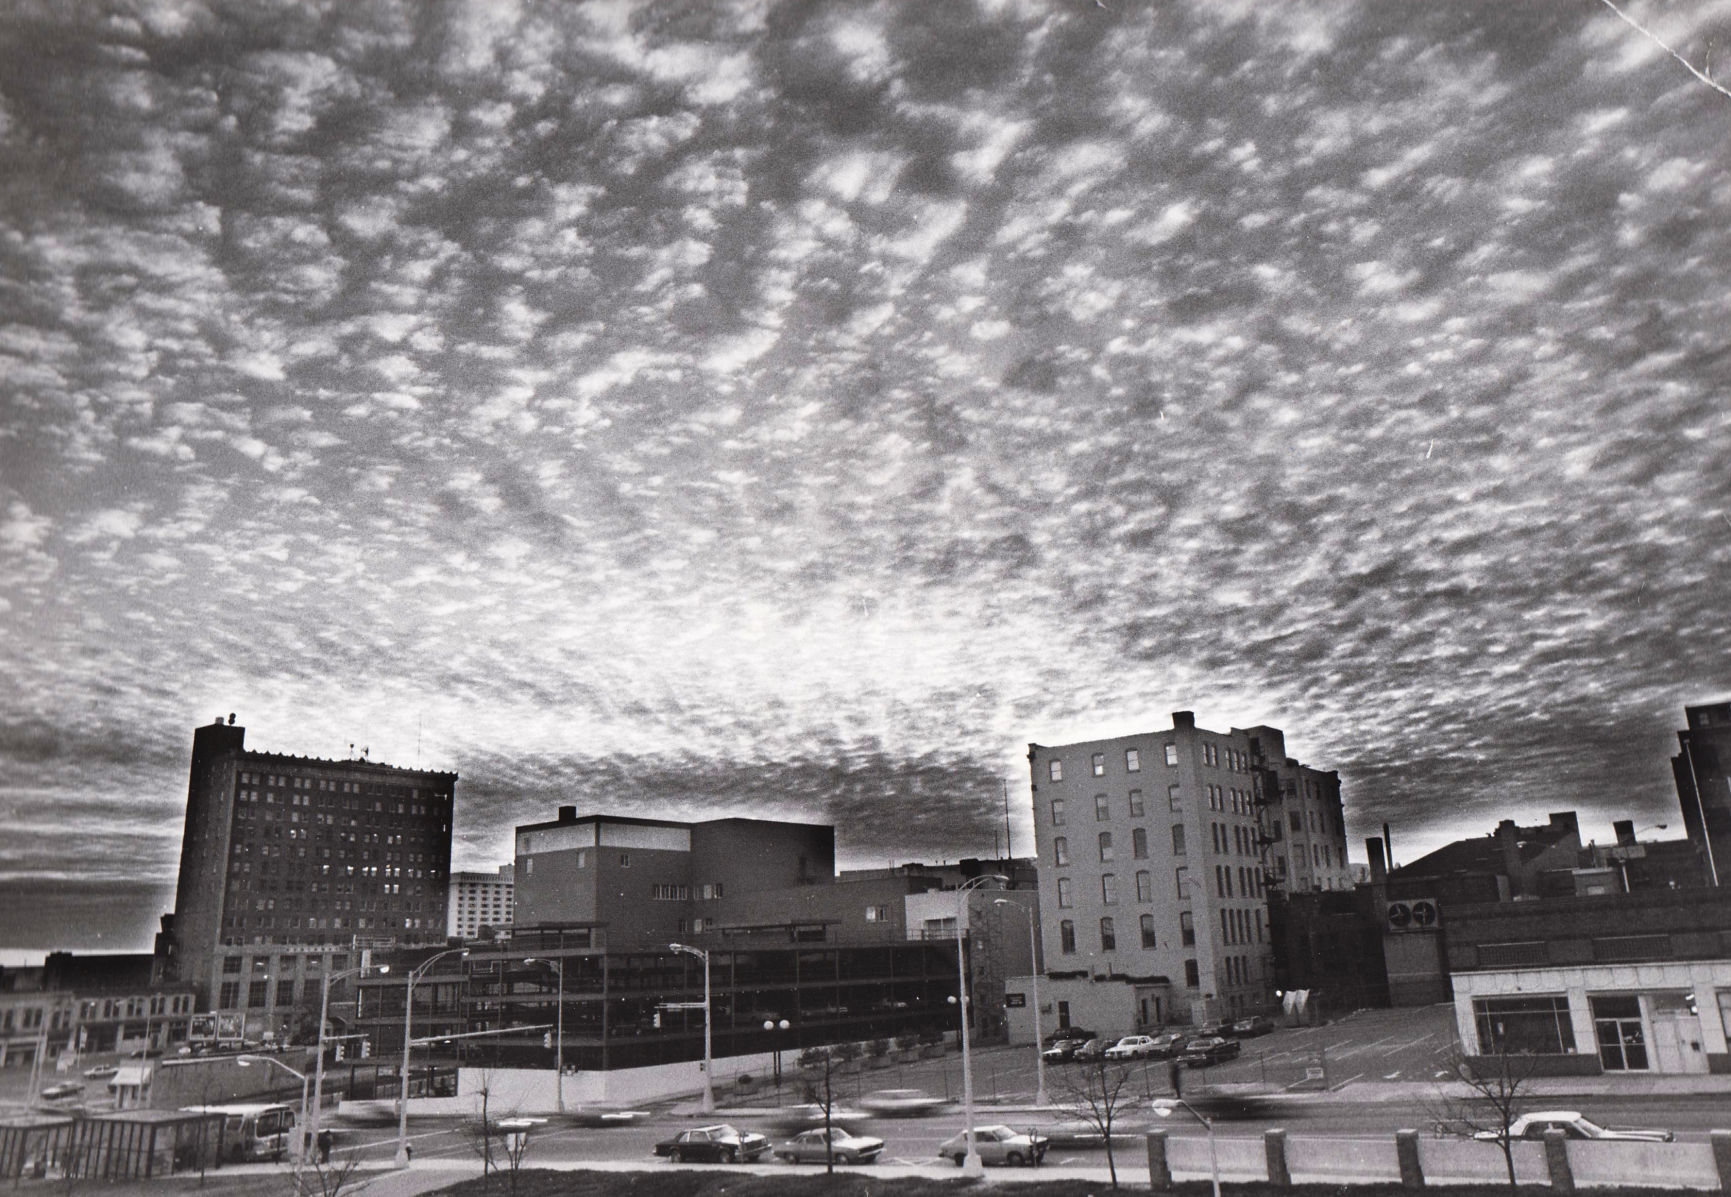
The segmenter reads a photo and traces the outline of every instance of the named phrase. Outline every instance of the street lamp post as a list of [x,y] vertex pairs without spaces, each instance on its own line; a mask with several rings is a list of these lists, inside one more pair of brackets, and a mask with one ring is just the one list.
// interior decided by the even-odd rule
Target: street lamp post
[[1182,1108],[1204,1126],[1207,1132],[1210,1158],[1213,1197],[1220,1197],[1220,1177],[1213,1121],[1203,1115],[1182,1098],[1156,1099],[1153,1103],[1154,1112],[1161,1118],[1168,1118],[1175,1110]]
[[1032,992],[1034,1025],[1036,1045],[1037,1087],[1035,1105],[1041,1107],[1049,1105],[1045,1076],[1038,978],[1040,969],[1034,912],[1030,907],[1005,899],[994,899],[994,905],[1014,907],[1022,910],[1028,919],[1030,944],[1030,967],[1032,975]]
[[538,963],[547,965],[555,969],[557,974],[557,998],[555,1045],[556,1091],[556,1109],[558,1114],[564,1115],[566,1111],[563,1093],[563,996],[564,990],[563,959],[539,958],[529,958],[524,961],[525,965]]
[[974,1135],[974,1106],[969,1035],[969,999],[967,975],[967,961],[964,946],[963,930],[968,892],[985,883],[994,880],[1007,884],[1009,879],[1001,875],[980,875],[957,887],[956,941],[958,954],[960,1032],[962,1048],[966,1154],[963,1165],[963,1175],[974,1178],[983,1177],[983,1162],[977,1151]]
[[437,953],[409,972],[405,992],[405,1026],[402,1058],[400,1064],[401,1078],[398,1108],[398,1134],[394,1163],[396,1167],[408,1167],[409,1153],[407,1137],[407,1106],[409,1091],[413,989],[416,981],[436,962],[450,955],[465,957],[470,953],[467,948],[452,948]]
[[[778,1096],[776,1101],[780,1101],[779,1092],[782,1079],[782,1053],[781,1040],[778,1036],[775,1040],[773,1074]],[[763,1029],[767,1032],[773,1032],[778,1030],[784,1032],[790,1028],[790,1022],[786,1019],[775,1020],[771,1019],[763,1022]]]
[[308,1092],[309,1076],[271,1057],[246,1055],[236,1057],[236,1063],[242,1068],[261,1063],[276,1067],[298,1079],[301,1085],[300,1116],[296,1129],[296,1141],[293,1146],[295,1193],[299,1194],[301,1190],[301,1177],[305,1159],[306,1131],[308,1124]]
[[[363,965],[358,967],[333,973],[327,969],[321,983],[321,1002],[316,1044],[316,1056],[313,1083],[311,1112],[303,1137],[316,1136],[322,1124],[322,1085],[324,1074],[324,1053],[330,988],[333,981],[364,972],[368,966]],[[390,965],[379,966],[378,972],[388,973]]]
[[700,958],[703,964],[704,984],[703,1008],[704,1014],[704,1067],[705,1081],[701,1109],[704,1114],[712,1114],[715,1110],[713,1076],[711,999],[710,976],[710,953],[705,949],[672,942],[669,946],[671,951]]

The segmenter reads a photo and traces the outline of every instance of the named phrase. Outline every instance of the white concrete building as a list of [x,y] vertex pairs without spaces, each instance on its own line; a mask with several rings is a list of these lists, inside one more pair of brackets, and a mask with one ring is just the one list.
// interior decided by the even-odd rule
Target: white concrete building
[[1551,1056],[1581,1056],[1582,1071],[1612,1073],[1707,1073],[1715,1059],[1726,1060],[1731,1029],[1731,959],[1718,959],[1517,968],[1458,972],[1452,975],[1459,1040],[1469,1051],[1488,1056],[1506,1044],[1509,1050]]
[[514,920],[514,864],[499,865],[496,873],[458,872],[451,875],[449,885],[447,936],[468,939],[475,938],[480,927],[510,927]]

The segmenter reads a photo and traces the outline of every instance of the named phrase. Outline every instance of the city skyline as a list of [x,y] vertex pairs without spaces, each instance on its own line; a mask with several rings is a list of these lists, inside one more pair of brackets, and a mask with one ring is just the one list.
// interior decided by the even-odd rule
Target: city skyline
[[1730,698],[1731,300],[1712,266],[1731,251],[1724,149],[1731,99],[1683,68],[1731,38],[1731,3],[1620,5],[1651,37],[1600,3],[1100,3],[271,5],[16,6],[0,14],[0,666],[0,900],[35,913],[0,926],[0,948],[142,946],[173,897],[193,727],[234,711],[257,750],[457,771],[454,870],[508,861],[511,830],[559,807],[675,819],[752,815],[835,823],[842,867],[992,853],[1009,807],[1015,849],[1032,849],[1026,749],[1164,729],[1181,709],[1207,728],[1279,726],[1292,757],[1341,775],[1350,847],[1391,823],[1397,857],[1566,809],[1602,840],[1619,817],[1681,833],[1669,763],[1686,706]]

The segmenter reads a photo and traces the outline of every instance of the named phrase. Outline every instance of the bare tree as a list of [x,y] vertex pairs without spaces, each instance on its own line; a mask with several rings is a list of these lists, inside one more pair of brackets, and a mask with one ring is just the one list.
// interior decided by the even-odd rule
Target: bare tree
[[490,1173],[496,1168],[494,1149],[496,1128],[491,1107],[493,1072],[489,1069],[482,1069],[479,1073],[480,1086],[476,1093],[478,1110],[478,1119],[469,1125],[469,1138],[472,1146],[482,1161],[482,1194],[487,1193]]
[[1517,1187],[1511,1128],[1518,1119],[1536,1069],[1538,1057],[1531,1053],[1510,1052],[1504,1047],[1493,1054],[1470,1056],[1456,1052],[1445,1067],[1445,1075],[1465,1088],[1465,1093],[1450,1093],[1439,1086],[1436,1101],[1429,1103],[1438,1133],[1496,1141],[1503,1155],[1510,1188]]
[[358,1152],[350,1151],[346,1156],[325,1158],[323,1152],[316,1153],[312,1158],[308,1170],[315,1179],[320,1197],[340,1197],[359,1184],[362,1178],[358,1171]]
[[820,1075],[806,1075],[801,1083],[806,1102],[819,1106],[823,1115],[826,1173],[833,1174],[834,1166],[832,1115],[835,1099],[833,1080],[837,1062],[836,1054],[832,1050],[820,1047],[813,1047],[803,1052],[799,1060],[800,1069],[816,1074],[821,1069]]
[[1056,1106],[1085,1122],[1102,1136],[1113,1190],[1118,1188],[1113,1141],[1114,1127],[1120,1116],[1136,1100],[1136,1091],[1131,1082],[1137,1071],[1133,1064],[1107,1060],[1103,1054],[1078,1064],[1073,1063],[1063,1074],[1057,1089]]

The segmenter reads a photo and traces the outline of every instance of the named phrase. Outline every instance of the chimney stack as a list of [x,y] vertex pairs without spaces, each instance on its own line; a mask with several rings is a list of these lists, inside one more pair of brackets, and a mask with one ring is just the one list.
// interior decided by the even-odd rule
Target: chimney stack
[[1195,717],[1193,711],[1180,711],[1172,714],[1173,729],[1195,728]]
[[576,807],[573,805],[563,805],[558,808],[558,823],[574,822],[576,818]]
[[1379,885],[1387,882],[1387,867],[1385,862],[1383,841],[1376,837],[1370,837],[1365,841],[1369,860],[1370,879],[1372,884]]

